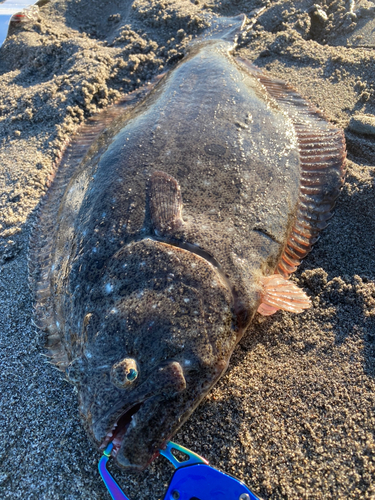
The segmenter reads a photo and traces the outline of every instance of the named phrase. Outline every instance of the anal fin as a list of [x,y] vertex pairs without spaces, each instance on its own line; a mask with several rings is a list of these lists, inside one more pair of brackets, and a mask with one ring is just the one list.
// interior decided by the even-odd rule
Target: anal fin
[[46,346],[50,353],[51,363],[55,365],[60,369],[64,369],[69,362],[62,336],[63,332],[59,332],[56,326],[54,288],[52,270],[56,237],[58,215],[67,186],[74,175],[81,167],[83,161],[91,155],[98,155],[107,143],[107,130],[117,122],[121,123],[132,109],[153,89],[163,76],[162,74],[151,82],[125,96],[118,102],[88,119],[77,131],[70,142],[66,144],[62,153],[54,165],[53,170],[46,181],[46,185],[49,189],[41,201],[35,222],[30,236],[28,261],[30,286],[34,296],[35,307],[34,324],[48,334]]
[[262,287],[261,296],[261,303],[257,310],[260,314],[265,316],[272,315],[280,309],[295,313],[299,313],[311,307],[311,302],[309,298],[303,290],[299,288],[292,282],[284,278],[279,274],[275,274],[270,276],[261,278],[260,283]]

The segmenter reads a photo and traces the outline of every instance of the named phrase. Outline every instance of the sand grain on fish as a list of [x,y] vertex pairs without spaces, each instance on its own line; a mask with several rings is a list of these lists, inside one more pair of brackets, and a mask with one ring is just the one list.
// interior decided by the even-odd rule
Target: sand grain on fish
[[[366,116],[366,124],[375,116],[373,66],[375,60],[367,39],[366,20],[371,21],[373,1],[356,2],[357,19],[347,17],[348,3],[341,0],[320,5],[324,15],[312,9],[312,2],[275,2],[260,13],[254,26],[242,35],[236,55],[250,60],[267,75],[287,81],[327,116],[338,128],[344,128],[348,151],[347,175],[331,221],[292,279],[310,295],[314,307],[297,316],[284,312],[256,321],[234,352],[228,372],[175,437],[176,441],[205,456],[212,464],[244,480],[261,498],[372,498],[375,456],[373,407],[375,403],[374,364],[375,353],[374,294],[374,146],[372,136],[350,125],[351,117]],[[211,10],[215,15],[234,16],[244,12],[251,21],[251,12],[260,6],[255,2],[217,2],[163,1],[109,2],[52,0],[40,8],[40,20],[32,25],[18,27],[0,50],[0,225],[0,299],[1,441],[0,494],[2,498],[61,499],[106,498],[106,492],[97,474],[98,452],[87,439],[79,421],[76,394],[40,356],[45,339],[31,323],[32,304],[27,285],[27,243],[39,201],[46,192],[48,179],[65,143],[85,120],[177,63],[185,53],[187,45],[208,27],[203,14]],[[142,476],[135,476],[112,470],[131,499],[162,498],[172,470],[159,459]],[[356,29],[365,42],[355,41]]]

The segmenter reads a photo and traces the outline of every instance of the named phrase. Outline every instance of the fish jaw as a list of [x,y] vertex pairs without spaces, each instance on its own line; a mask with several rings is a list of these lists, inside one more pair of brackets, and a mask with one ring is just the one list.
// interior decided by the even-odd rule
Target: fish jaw
[[[102,450],[111,442],[114,444],[112,454],[117,460],[120,466],[133,470],[142,470],[147,466],[151,459],[149,451],[150,446],[143,446],[144,442],[155,442],[155,439],[150,439],[146,437],[150,420],[159,418],[160,412],[166,398],[172,398],[186,390],[186,382],[181,364],[173,360],[167,363],[163,363],[137,390],[132,393],[131,400],[126,402],[121,409],[118,404],[115,410],[111,410],[110,414],[96,424],[92,426],[91,433]],[[126,456],[132,455],[129,451],[136,451],[137,457],[141,459],[142,466],[135,461],[125,457],[124,448],[128,449]],[[103,429],[108,429],[103,439]],[[154,447],[153,455],[159,449]],[[159,436],[163,436],[162,430]]]
[[[118,466],[130,472],[142,472],[159,454],[160,449],[164,449],[167,443],[189,417],[195,409],[206,396],[219,377],[215,377],[214,381],[208,385],[206,390],[202,393],[198,391],[193,391],[193,395],[188,393],[182,393],[170,398],[166,398],[161,395],[151,398],[143,403],[137,412],[133,415],[124,435],[119,449],[115,437],[115,451],[113,455]],[[227,363],[225,367],[220,375],[226,371]]]
[[[138,412],[133,416],[120,445],[120,448],[116,450],[114,457],[118,466],[131,472],[142,472],[158,454],[159,449],[170,439],[169,418],[169,410],[173,404],[171,400],[166,400],[161,397],[155,397],[148,400],[142,404]],[[161,411],[164,406],[165,412]]]
[[[100,442],[100,448],[104,449],[111,441],[113,445],[112,456],[119,467],[130,472],[142,472],[159,455],[159,450],[164,448],[167,443],[191,414],[227,369],[229,358],[217,363],[215,367],[207,367],[204,377],[198,383],[195,376],[186,375],[187,383],[183,375],[181,365],[174,361],[158,373],[164,372],[161,376],[156,373],[153,377],[149,387],[145,387],[144,394],[139,397],[144,400],[129,405],[120,416],[118,411],[107,419],[112,423],[108,425],[109,430],[105,436]],[[146,397],[145,393],[156,392],[155,385],[160,386],[160,382],[164,382],[159,394]],[[170,384],[166,383],[169,378]]]

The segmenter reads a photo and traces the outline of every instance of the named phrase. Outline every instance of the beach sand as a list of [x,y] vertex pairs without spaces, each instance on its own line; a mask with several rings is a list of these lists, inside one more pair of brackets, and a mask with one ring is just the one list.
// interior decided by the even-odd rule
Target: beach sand
[[[79,421],[76,393],[42,357],[44,335],[31,324],[32,304],[27,275],[28,240],[37,207],[46,189],[46,181],[63,146],[82,121],[175,64],[183,55],[190,41],[201,34],[209,24],[203,14],[227,15],[248,14],[250,29],[241,36],[237,53],[253,62],[267,73],[287,81],[324,112],[332,122],[345,129],[348,149],[347,177],[330,224],[293,279],[310,294],[314,307],[299,316],[283,312],[267,318],[258,317],[234,352],[228,372],[175,437],[175,441],[205,456],[211,464],[243,480],[256,494],[266,499],[375,499],[375,383],[374,379],[375,341],[375,203],[374,184],[375,162],[375,4],[364,1],[355,4],[356,16],[348,11],[350,2],[323,0],[321,8],[313,7],[313,1],[264,2],[249,0],[139,0],[133,1],[55,0],[41,2],[39,22],[12,26],[11,35],[0,50],[0,286],[0,499],[110,499],[96,469],[100,453],[91,445]],[[173,468],[159,457],[143,475],[127,475],[114,467],[110,469],[133,500],[162,499]],[[254,19],[254,9],[265,7]]]

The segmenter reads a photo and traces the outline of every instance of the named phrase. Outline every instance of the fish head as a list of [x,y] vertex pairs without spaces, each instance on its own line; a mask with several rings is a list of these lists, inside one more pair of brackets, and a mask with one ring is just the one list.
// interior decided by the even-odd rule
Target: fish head
[[238,332],[235,326],[232,291],[215,267],[203,258],[189,251],[153,239],[145,239],[125,246],[110,260],[102,277],[92,290],[92,302],[84,319],[82,356],[73,361],[67,370],[67,375],[76,384],[79,394],[80,410],[85,426],[97,445],[103,449],[110,441],[115,445],[112,453],[118,465],[129,470],[141,471],[153,460],[225,371],[238,338]]

